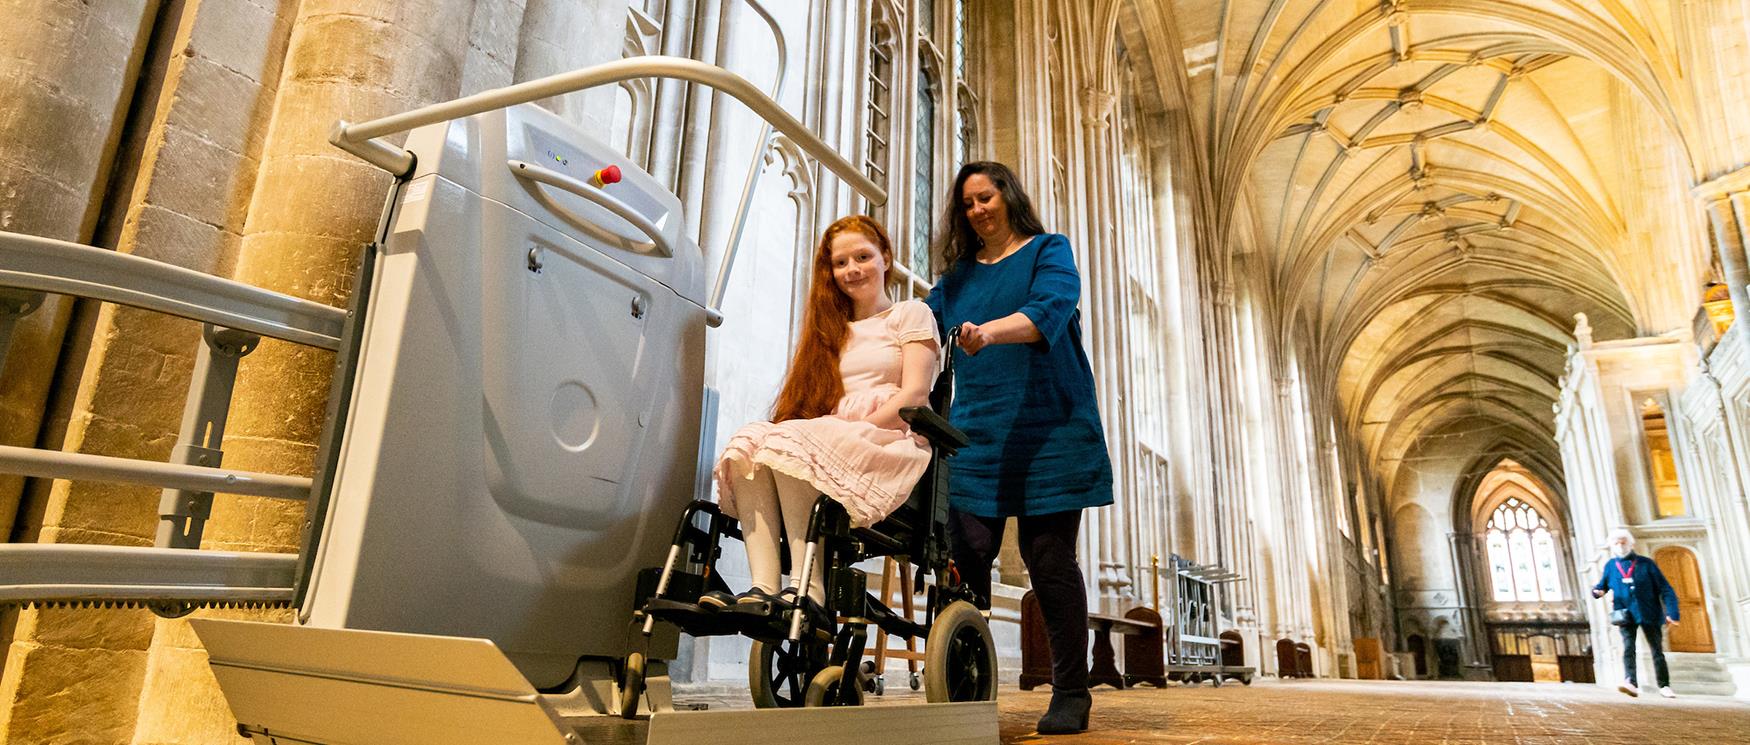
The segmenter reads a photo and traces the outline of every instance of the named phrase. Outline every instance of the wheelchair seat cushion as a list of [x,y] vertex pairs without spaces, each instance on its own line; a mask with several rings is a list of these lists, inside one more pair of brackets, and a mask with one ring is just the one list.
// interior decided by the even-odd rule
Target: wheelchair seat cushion
[[915,341],[939,347],[933,314],[921,301],[901,301],[882,313],[853,322],[839,364],[845,392],[833,414],[813,419],[750,423],[731,437],[713,472],[724,513],[740,518],[734,498],[734,481],[758,477],[764,467],[807,482],[845,506],[855,528],[876,523],[906,501],[928,465],[931,453],[924,439],[908,430],[886,429],[865,420],[900,391],[901,346]]

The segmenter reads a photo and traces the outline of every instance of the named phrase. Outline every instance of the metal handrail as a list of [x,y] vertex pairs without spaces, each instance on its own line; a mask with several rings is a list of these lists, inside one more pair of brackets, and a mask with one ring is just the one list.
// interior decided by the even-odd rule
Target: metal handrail
[[[762,170],[761,165],[770,140],[772,125],[770,121],[764,121],[745,178],[734,221],[707,304],[708,308],[720,318],[722,300],[727,291],[728,281],[751,210],[753,196]],[[764,21],[770,30],[777,51],[776,72],[771,100],[781,101],[785,87],[788,58],[787,47],[779,23],[758,0],[741,0]]]
[[710,87],[734,97],[786,135],[829,170],[876,205],[886,204],[887,192],[746,79],[720,67],[689,59],[670,56],[647,56],[620,60],[488,91],[356,124],[338,120],[331,131],[330,143],[401,178],[412,174],[416,159],[408,150],[377,139],[430,124],[453,120],[602,85],[642,78],[662,78],[682,80]]
[[338,349],[345,310],[130,254],[37,236],[0,231],[0,287],[10,287],[90,298],[150,310],[329,350]]

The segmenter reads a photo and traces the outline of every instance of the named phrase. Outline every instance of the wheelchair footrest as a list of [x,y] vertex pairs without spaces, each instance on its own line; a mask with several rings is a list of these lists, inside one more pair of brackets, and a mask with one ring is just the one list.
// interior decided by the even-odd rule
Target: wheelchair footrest
[[659,620],[674,625],[686,633],[695,637],[702,637],[738,634],[742,632],[742,622],[726,611],[712,611],[701,608],[698,604],[664,599],[652,599],[645,605],[645,611]]

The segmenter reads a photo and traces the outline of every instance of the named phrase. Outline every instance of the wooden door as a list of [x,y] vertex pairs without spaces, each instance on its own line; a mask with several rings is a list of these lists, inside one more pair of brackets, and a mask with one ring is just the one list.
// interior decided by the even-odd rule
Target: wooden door
[[1492,658],[1495,677],[1498,682],[1535,682],[1534,674],[1530,656],[1526,655],[1510,655],[1494,654]]
[[1358,637],[1353,639],[1353,643],[1357,662],[1357,677],[1361,679],[1369,679],[1376,680],[1384,678],[1381,659],[1382,647],[1379,638]]
[[1558,661],[1561,671],[1561,677],[1564,682],[1583,683],[1591,684],[1595,682],[1592,657],[1585,655],[1561,655]]
[[1665,547],[1656,551],[1654,559],[1677,595],[1681,613],[1680,622],[1676,627],[1667,627],[1666,635],[1671,652],[1714,652],[1715,648],[1705,601],[1704,587],[1695,556],[1690,550],[1680,547]]
[[1526,642],[1531,652],[1529,660],[1533,681],[1558,683],[1563,680],[1554,637],[1545,635],[1531,636]]

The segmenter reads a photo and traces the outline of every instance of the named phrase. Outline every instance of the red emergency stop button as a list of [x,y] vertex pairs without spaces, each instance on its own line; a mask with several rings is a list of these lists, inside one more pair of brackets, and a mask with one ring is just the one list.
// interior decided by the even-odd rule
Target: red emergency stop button
[[621,169],[616,165],[610,165],[605,168],[596,171],[592,178],[594,185],[601,187],[611,184],[618,183],[622,177]]

